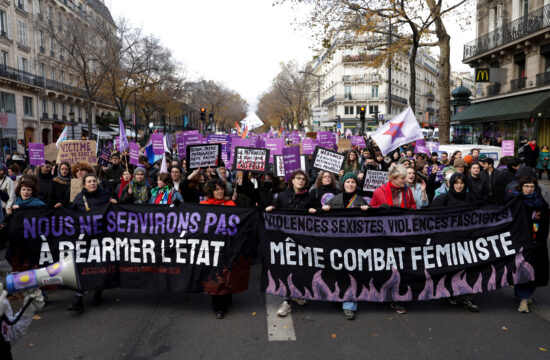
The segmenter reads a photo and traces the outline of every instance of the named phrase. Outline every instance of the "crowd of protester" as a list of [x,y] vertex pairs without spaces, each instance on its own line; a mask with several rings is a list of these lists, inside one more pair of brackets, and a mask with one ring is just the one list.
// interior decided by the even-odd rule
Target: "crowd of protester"
[[[187,170],[185,160],[168,159],[166,172],[161,171],[161,161],[150,165],[147,156],[140,157],[138,166],[128,165],[128,153],[112,153],[109,167],[78,163],[74,164],[46,162],[45,166],[33,167],[27,166],[22,155],[13,156],[6,164],[0,164],[0,186],[2,242],[6,242],[5,231],[9,216],[20,209],[32,207],[68,208],[86,212],[110,203],[172,205],[188,203],[246,207],[267,211],[278,209],[302,209],[313,213],[343,208],[356,208],[363,209],[391,206],[412,209],[457,206],[464,204],[486,203],[500,205],[513,198],[518,198],[523,202],[534,230],[534,239],[540,254],[546,254],[548,230],[548,192],[538,181],[545,170],[550,175],[549,153],[546,145],[539,151],[534,139],[520,149],[520,157],[502,157],[497,169],[492,158],[481,156],[476,148],[469,155],[456,151],[450,155],[446,153],[414,154],[414,147],[402,147],[384,156],[372,142],[367,141],[366,148],[346,150],[344,167],[338,175],[308,167],[307,171],[297,170],[288,181],[271,173],[236,172],[222,164],[217,168]],[[536,264],[536,282],[514,287],[520,301],[519,312],[528,312],[533,292],[537,286],[545,286],[548,282],[548,258],[541,255]],[[373,192],[363,191],[366,170],[388,171],[388,181]],[[231,302],[231,296],[212,296],[213,309],[218,318],[223,318]],[[469,311],[480,311],[471,295],[448,299],[449,303],[462,306]],[[302,306],[306,300],[285,298],[278,312],[279,317],[291,312],[291,299]],[[354,319],[358,303],[345,302],[343,308],[345,318]],[[80,182],[81,190],[71,198],[71,183],[75,178]],[[401,315],[407,311],[404,303],[394,303],[390,306]],[[82,295],[69,309],[83,311]],[[102,300],[102,292],[98,289],[93,300],[99,304]]]

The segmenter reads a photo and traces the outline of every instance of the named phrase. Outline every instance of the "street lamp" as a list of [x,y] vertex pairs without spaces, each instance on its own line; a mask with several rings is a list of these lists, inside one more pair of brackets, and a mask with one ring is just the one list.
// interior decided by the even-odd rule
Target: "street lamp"
[[72,139],[75,140],[74,125],[75,127],[74,119],[75,121],[75,114],[72,107],[71,108],[69,114],[69,118],[71,122],[72,130]]

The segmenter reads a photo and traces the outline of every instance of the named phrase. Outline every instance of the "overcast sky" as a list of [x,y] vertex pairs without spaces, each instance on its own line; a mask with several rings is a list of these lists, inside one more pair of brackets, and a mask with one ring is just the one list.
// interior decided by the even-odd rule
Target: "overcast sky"
[[[171,49],[175,58],[185,66],[188,76],[193,80],[200,78],[222,82],[226,86],[240,93],[248,102],[251,110],[255,110],[260,95],[269,88],[272,80],[279,72],[279,63],[295,59],[302,63],[309,61],[313,55],[311,48],[312,41],[305,30],[297,30],[293,19],[305,15],[292,10],[288,5],[272,6],[272,0],[165,0],[161,1],[139,0],[105,0],[115,19],[122,16],[128,19],[133,26],[142,28],[144,32],[159,37],[167,48]],[[464,70],[469,68],[461,63],[463,43],[474,39],[474,32],[461,32],[454,24],[447,24],[452,37],[451,60],[453,69]]]

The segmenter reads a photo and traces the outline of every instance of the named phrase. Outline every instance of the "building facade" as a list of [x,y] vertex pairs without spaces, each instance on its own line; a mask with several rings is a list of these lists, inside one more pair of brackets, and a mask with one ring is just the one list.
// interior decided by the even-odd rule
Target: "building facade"
[[[463,46],[463,62],[471,67],[479,70],[472,106],[453,116],[451,123],[453,130],[469,143],[499,145],[503,139],[515,140],[516,144],[524,137],[539,137],[539,144],[550,143],[550,0],[479,0],[476,7],[477,38]],[[491,70],[499,69],[500,75],[494,76]],[[485,68],[491,76],[486,78]]]
[[[372,68],[365,65],[378,51],[367,49],[374,39],[351,33],[341,32],[333,39],[330,48],[320,52],[311,64],[312,74],[318,77],[320,84],[320,95],[322,106],[328,108],[328,121],[312,124],[314,129],[330,129],[344,132],[349,129],[356,133],[360,130],[360,108],[364,106],[366,110],[366,130],[392,118],[407,107],[410,92],[409,83],[410,75],[408,58],[405,54],[396,57],[392,68]],[[416,105],[415,114],[419,122],[427,126],[436,124],[439,110],[437,81],[438,73],[437,60],[422,49],[416,58]],[[378,121],[374,115],[378,114]],[[389,80],[391,75],[391,87]]]
[[[82,90],[78,88],[78,76],[70,71],[66,64],[69,60],[68,56],[47,32],[48,20],[55,21],[61,32],[67,17],[76,17],[84,21],[95,16],[103,17],[114,33],[116,28],[109,11],[101,0],[0,0],[0,137],[3,149],[9,151],[24,151],[29,142],[40,142],[47,144],[55,141],[65,126],[74,124],[75,138],[79,138],[83,127],[87,130],[86,121],[86,101]],[[115,112],[117,108],[105,102],[98,102],[93,104],[92,118],[102,113]],[[72,137],[71,129],[68,137]]]

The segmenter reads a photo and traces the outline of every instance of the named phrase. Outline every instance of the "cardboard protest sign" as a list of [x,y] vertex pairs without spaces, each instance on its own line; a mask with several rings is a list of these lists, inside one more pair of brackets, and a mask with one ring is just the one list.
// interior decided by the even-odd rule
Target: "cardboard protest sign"
[[268,171],[267,167],[269,163],[269,150],[257,148],[236,147],[234,153],[233,157],[234,161],[233,167],[235,171],[247,171],[266,172]]
[[111,154],[111,150],[105,147],[102,147],[101,151],[98,158],[98,164],[102,166],[107,167],[109,164]]
[[388,172],[386,171],[371,170],[367,170],[364,177],[365,181],[364,182],[363,191],[367,191],[372,192],[381,186],[385,184],[388,180]]
[[352,146],[352,141],[351,139],[347,139],[342,138],[338,139],[338,151],[341,152],[348,150],[350,150]]
[[301,169],[300,148],[297,146],[288,147],[283,149],[283,163],[285,175],[285,181],[289,181],[293,173],[297,170]]
[[336,174],[342,169],[345,159],[345,155],[317,146],[315,150],[314,156],[313,167],[317,169],[327,171]]
[[273,171],[276,177],[285,177],[285,172],[284,167],[283,156],[281,155],[274,155],[273,158]]
[[163,135],[158,133],[156,134],[152,134],[151,137],[153,152],[156,155],[160,155],[164,154],[164,144]]
[[73,178],[72,180],[71,178],[70,197],[70,202],[73,202],[76,195],[80,193],[82,190],[82,179],[77,178]]
[[309,168],[308,164],[307,155],[300,155],[300,167],[302,171],[308,172]]
[[217,167],[219,166],[221,155],[221,144],[217,143],[217,144],[188,145],[186,151],[186,161],[188,170],[192,170],[200,168]]
[[96,147],[96,142],[92,140],[67,140],[59,144],[59,150],[56,162],[58,163],[65,161],[72,165],[73,164],[79,162],[86,162],[92,165],[97,164]]
[[133,142],[129,144],[129,153],[130,161],[129,159],[130,164],[135,165],[139,165],[139,144]]
[[57,160],[58,150],[56,143],[52,143],[50,144],[45,146],[44,150],[45,154],[45,159],[49,161],[55,162]]
[[317,138],[317,132],[307,132],[306,136],[309,138],[310,138],[314,140],[318,139]]
[[29,156],[29,164],[32,165],[44,165],[45,163],[45,159],[44,144],[42,143],[30,143],[28,144]]

